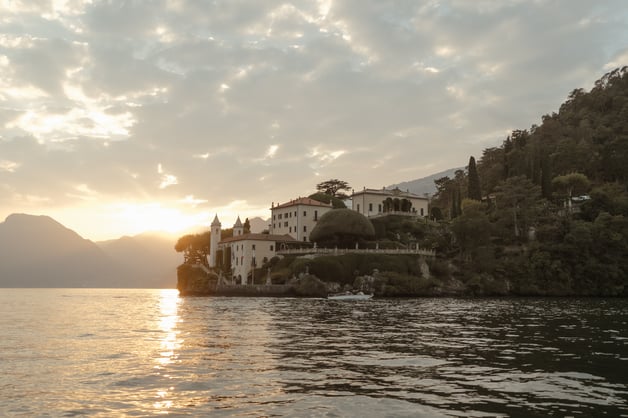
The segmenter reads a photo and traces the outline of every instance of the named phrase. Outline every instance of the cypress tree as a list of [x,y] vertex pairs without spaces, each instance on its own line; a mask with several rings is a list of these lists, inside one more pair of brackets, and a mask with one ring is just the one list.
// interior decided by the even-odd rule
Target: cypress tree
[[478,174],[475,160],[472,155],[469,160],[468,171],[468,197],[474,200],[481,201],[482,197],[481,190],[479,175]]

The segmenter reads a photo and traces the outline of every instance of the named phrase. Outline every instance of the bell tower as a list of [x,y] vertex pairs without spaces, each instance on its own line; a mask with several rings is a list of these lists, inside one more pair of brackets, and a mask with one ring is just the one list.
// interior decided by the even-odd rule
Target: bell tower
[[216,256],[218,249],[218,243],[220,242],[221,230],[221,224],[216,214],[214,219],[211,225],[210,236],[210,254],[209,267],[212,268],[216,267]]
[[236,221],[233,227],[233,235],[234,237],[242,235],[244,232],[244,228],[239,216],[238,216]]

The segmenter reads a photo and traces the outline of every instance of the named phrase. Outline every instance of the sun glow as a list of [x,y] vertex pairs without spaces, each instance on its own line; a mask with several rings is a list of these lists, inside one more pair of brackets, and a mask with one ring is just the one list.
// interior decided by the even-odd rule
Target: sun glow
[[120,204],[114,205],[111,209],[111,216],[121,230],[125,230],[127,234],[132,235],[148,231],[161,231],[171,233],[176,233],[199,225],[208,224],[211,220],[209,219],[210,214],[205,212],[192,214],[187,214],[179,209],[166,207],[159,203],[148,203],[144,204]]

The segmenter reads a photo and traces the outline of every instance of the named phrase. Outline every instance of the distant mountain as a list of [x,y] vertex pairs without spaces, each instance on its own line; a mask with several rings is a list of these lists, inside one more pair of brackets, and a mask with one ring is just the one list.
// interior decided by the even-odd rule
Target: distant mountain
[[0,287],[111,287],[134,288],[173,288],[176,282],[176,267],[181,261],[181,256],[173,250],[175,240],[156,234],[147,234],[96,243],[86,239],[49,217],[20,214],[12,214],[0,226]]
[[147,233],[131,237],[127,236],[114,240],[104,241],[96,243],[118,267],[122,275],[126,280],[126,287],[151,288],[163,288],[174,287],[176,280],[176,268],[183,260],[181,255],[174,250],[175,240],[161,234]]
[[434,180],[447,176],[453,179],[455,171],[466,169],[463,167],[458,168],[454,168],[437,173],[424,178],[403,182],[386,187],[389,188],[393,188],[397,187],[402,190],[407,191],[419,195],[423,195],[426,193],[432,196],[436,191]]
[[81,237],[76,233],[47,216],[36,216],[21,214],[12,214],[0,226],[0,287],[103,287],[119,286],[115,266],[111,259],[94,243]]
[[269,220],[264,220],[263,218],[259,217],[253,217],[255,218],[250,218],[249,220],[251,227],[251,232],[254,233],[260,233],[264,230],[265,230],[269,228]]

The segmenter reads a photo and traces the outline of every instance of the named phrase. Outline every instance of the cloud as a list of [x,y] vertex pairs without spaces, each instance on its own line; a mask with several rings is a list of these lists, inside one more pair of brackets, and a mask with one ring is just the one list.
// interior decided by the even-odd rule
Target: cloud
[[604,72],[627,63],[628,17],[622,1],[591,2],[584,0],[535,1],[364,1],[227,1],[157,0],[153,2],[98,2],[74,0],[62,2],[11,2],[0,19],[0,216],[22,208],[55,208],[103,202],[163,202],[203,212],[236,211],[233,201],[251,210],[311,192],[322,178],[341,178],[358,187],[379,187],[465,164],[469,155],[479,155],[484,147],[499,145],[510,129],[526,128],[557,108],[574,88],[589,88]]

